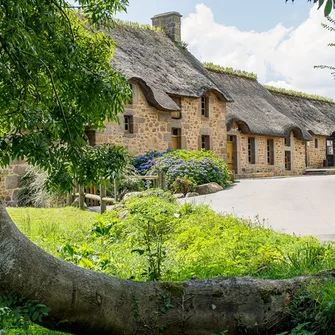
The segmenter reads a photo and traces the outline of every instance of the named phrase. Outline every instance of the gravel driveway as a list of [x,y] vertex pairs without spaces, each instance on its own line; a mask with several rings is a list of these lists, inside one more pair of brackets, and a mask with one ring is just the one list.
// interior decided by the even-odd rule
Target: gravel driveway
[[181,201],[190,201],[200,205],[202,203],[209,204],[211,208],[218,212],[225,212],[252,219],[258,216],[261,221],[264,221],[264,225],[277,231],[299,235],[313,235],[318,237],[323,240],[335,240],[335,176],[302,176],[298,177],[291,177],[268,179],[251,179],[241,180],[228,189],[218,193],[189,199]]

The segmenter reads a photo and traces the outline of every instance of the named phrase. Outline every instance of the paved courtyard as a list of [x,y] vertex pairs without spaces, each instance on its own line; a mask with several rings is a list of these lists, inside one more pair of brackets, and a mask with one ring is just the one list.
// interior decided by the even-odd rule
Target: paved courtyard
[[251,179],[241,180],[232,187],[216,194],[202,196],[182,201],[191,201],[197,204],[205,203],[210,205],[211,208],[218,212],[234,213],[234,215],[253,219],[258,216],[260,220],[264,222],[265,227],[269,227],[277,231],[299,235],[313,235],[318,237],[323,240],[335,240],[335,176],[303,176],[299,177],[292,177],[268,179]]

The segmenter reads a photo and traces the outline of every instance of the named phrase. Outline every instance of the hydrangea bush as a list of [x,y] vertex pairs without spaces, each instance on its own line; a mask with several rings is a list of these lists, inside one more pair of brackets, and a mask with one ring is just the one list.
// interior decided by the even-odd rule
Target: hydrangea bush
[[229,179],[229,173],[226,164],[222,159],[215,157],[213,153],[205,150],[189,152],[185,150],[178,150],[161,153],[157,152],[151,152],[145,155],[139,156],[134,159],[134,166],[140,174],[156,174],[159,172],[164,172],[166,177],[166,184],[169,189],[176,190],[176,180],[190,180],[194,186],[211,182],[215,182],[224,187],[226,186]]
[[146,175],[152,166],[155,165],[155,159],[163,156],[166,152],[158,152],[154,151],[148,153],[144,155],[136,156],[133,161],[133,165],[138,173],[141,175]]

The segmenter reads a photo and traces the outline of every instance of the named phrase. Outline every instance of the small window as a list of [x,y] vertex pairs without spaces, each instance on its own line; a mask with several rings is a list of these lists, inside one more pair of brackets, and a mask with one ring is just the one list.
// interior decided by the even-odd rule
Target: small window
[[171,135],[172,135],[172,139],[171,148],[172,150],[176,150],[181,149],[181,129],[179,128],[172,128]]
[[327,144],[326,142],[327,148],[327,155],[332,155],[334,154],[333,145],[333,140],[327,140]]
[[210,136],[206,135],[202,135],[201,138],[201,148],[206,150],[210,150]]
[[209,98],[206,96],[202,96],[201,99],[201,115],[205,117],[209,117]]
[[255,164],[256,160],[256,153],[255,142],[255,138],[253,137],[249,137],[248,140],[248,160],[249,164]]
[[274,165],[274,140],[272,139],[268,139],[267,142],[267,161],[268,165]]
[[285,138],[285,146],[290,147],[291,145],[291,140],[290,135],[286,137]]
[[315,139],[315,149],[318,149],[319,146],[318,139]]
[[285,169],[289,171],[291,170],[291,151],[285,151]]
[[125,133],[133,133],[133,116],[127,115],[125,115],[124,118],[124,129]]

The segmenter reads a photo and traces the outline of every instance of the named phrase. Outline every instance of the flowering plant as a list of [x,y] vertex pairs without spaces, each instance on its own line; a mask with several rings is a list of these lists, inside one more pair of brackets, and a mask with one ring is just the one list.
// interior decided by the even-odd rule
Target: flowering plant
[[186,150],[180,150],[166,153],[161,157],[156,159],[149,171],[151,174],[155,174],[159,172],[164,172],[166,177],[166,184],[169,189],[175,189],[177,179],[192,180],[192,187],[211,182],[215,182],[224,187],[226,186],[229,179],[229,173],[225,162],[221,159],[215,157],[212,152],[208,151],[187,152]]

